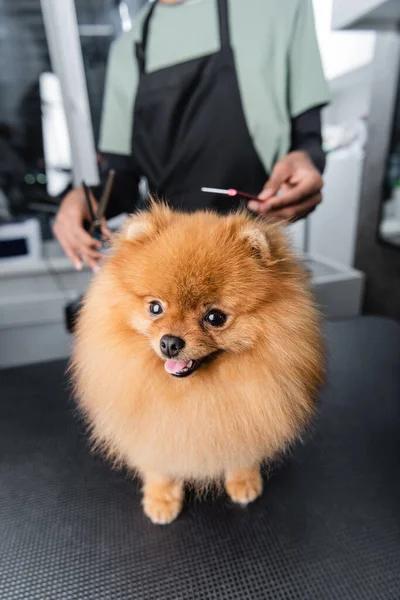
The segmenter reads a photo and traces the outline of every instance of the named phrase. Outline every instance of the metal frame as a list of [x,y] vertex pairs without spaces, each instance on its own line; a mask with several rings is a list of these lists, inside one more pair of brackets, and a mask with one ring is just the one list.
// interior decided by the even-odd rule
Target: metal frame
[[400,316],[400,281],[398,275],[400,271],[400,249],[383,243],[379,239],[379,232],[382,197],[388,157],[392,136],[392,131],[398,88],[398,77],[400,66],[400,34],[396,32],[378,33],[377,38],[373,68],[370,111],[368,128],[369,132],[365,158],[356,246],[356,266],[367,274],[367,283],[365,308],[367,312],[377,312],[398,317]]
[[[386,176],[389,165],[390,151],[393,146],[394,135],[393,126],[396,116],[397,102],[399,101],[400,81],[400,48],[399,50],[399,55],[397,67],[397,77],[394,75],[392,83],[395,83],[394,97],[389,131],[387,131],[388,139],[386,150],[383,178]],[[381,231],[381,224],[384,211],[384,199],[383,195],[384,179],[382,179],[382,186],[379,205],[379,208],[376,232],[376,239],[379,244],[389,247],[400,249],[399,245],[389,241],[382,236]],[[390,92],[393,93],[392,87]],[[395,65],[393,65],[394,69]]]
[[396,33],[385,33],[378,36],[373,68],[371,99],[368,127],[368,137],[362,187],[362,203],[360,211],[360,219],[365,227],[368,226],[368,233],[374,236],[374,240],[381,242],[379,238],[379,229],[382,207],[382,197],[390,147],[392,140],[392,131],[398,92],[398,77],[400,66],[400,35]]
[[60,82],[70,141],[73,167],[73,178],[75,186],[79,185],[83,179],[90,185],[97,185],[99,181],[99,176],[90,110],[80,40],[74,0],[41,0],[41,5],[48,46],[53,70]]

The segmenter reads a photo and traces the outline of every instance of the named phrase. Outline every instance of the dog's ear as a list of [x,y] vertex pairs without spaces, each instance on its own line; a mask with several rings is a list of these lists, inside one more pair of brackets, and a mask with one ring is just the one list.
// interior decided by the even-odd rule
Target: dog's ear
[[122,237],[127,241],[134,242],[140,242],[154,236],[165,228],[171,221],[173,213],[166,204],[155,200],[151,198],[149,211],[140,212],[130,217],[126,224],[122,233]]
[[269,259],[271,256],[271,251],[268,236],[267,227],[263,227],[261,222],[256,222],[252,223],[247,222],[241,229],[241,236],[250,250],[251,254],[256,258],[260,260],[265,259]]
[[138,213],[130,217],[127,221],[122,232],[122,238],[127,241],[132,242],[138,242],[143,240],[149,236],[152,232],[152,226],[151,221],[147,213],[143,212],[144,213]]

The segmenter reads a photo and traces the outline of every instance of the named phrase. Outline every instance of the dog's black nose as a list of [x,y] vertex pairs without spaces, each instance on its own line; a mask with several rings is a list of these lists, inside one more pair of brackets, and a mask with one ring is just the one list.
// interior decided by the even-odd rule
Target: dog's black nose
[[185,344],[184,340],[178,337],[170,335],[163,335],[160,341],[160,347],[163,354],[168,358],[172,358],[178,355],[180,351],[184,348]]

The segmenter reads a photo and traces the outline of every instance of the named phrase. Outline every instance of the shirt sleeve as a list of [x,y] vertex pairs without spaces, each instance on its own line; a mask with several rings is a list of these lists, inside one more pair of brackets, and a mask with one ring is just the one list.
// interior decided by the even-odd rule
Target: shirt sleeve
[[111,45],[108,57],[105,82],[99,141],[99,148],[100,152],[109,153],[127,156],[131,154],[131,142],[132,112],[133,108],[131,94],[124,87],[127,75],[123,71],[126,66],[126,56],[124,40],[118,39]]
[[313,107],[326,105],[330,100],[329,88],[324,75],[317,39],[313,11],[312,0],[299,0],[291,38],[288,56],[288,73],[289,77],[288,88],[288,100],[290,115],[293,118]]
[[292,119],[291,126],[292,131],[291,140],[291,150],[299,150],[307,152],[317,169],[322,173],[325,167],[326,157],[323,149],[323,145],[321,127],[321,112],[320,107],[314,107]]

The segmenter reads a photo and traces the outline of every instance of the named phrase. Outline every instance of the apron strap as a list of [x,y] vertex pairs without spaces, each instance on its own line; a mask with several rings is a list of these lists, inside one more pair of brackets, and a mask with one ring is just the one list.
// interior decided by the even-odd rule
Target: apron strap
[[218,8],[219,27],[220,43],[221,48],[229,48],[231,45],[230,40],[229,17],[228,4],[228,0],[217,0]]
[[[157,4],[158,0],[154,0],[143,23],[141,41],[136,43],[135,46],[136,56],[140,73],[144,73],[146,68],[146,53],[150,22],[152,15]],[[220,44],[221,48],[229,48],[231,44],[230,43],[229,15],[228,12],[228,0],[217,0],[218,10]]]
[[140,73],[144,73],[146,66],[146,56],[147,42],[149,31],[150,21],[158,0],[154,0],[143,23],[141,41],[135,44],[136,56],[139,68]]

